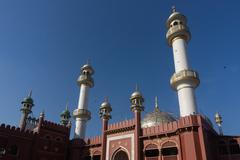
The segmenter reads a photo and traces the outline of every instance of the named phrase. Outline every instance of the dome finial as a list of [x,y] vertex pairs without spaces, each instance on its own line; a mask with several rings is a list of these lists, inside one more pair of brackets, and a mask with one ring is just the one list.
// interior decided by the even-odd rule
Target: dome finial
[[87,63],[85,64],[90,65],[90,57],[89,59],[88,57],[87,62]]
[[159,111],[158,98],[159,97],[155,96],[155,111]]
[[65,110],[68,110],[69,102],[67,102],[65,108]]
[[32,96],[32,89],[31,89],[28,96],[30,99]]
[[176,12],[176,7],[174,6],[172,6],[172,13]]
[[108,102],[108,98],[109,99],[107,95],[104,100],[106,102]]
[[136,82],[135,91],[139,91],[139,87],[137,83]]

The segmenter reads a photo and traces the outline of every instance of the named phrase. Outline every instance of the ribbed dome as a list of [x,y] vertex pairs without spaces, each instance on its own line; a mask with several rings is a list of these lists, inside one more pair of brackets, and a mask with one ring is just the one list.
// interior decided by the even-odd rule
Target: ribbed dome
[[158,107],[155,107],[154,111],[150,113],[146,114],[141,123],[142,128],[148,128],[146,127],[156,126],[162,123],[167,123],[172,122],[177,120],[170,114],[171,113],[165,112],[160,111]]

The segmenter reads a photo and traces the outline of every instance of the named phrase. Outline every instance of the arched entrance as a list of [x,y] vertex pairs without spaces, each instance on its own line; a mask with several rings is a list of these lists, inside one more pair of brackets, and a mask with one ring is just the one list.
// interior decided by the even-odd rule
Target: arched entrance
[[127,153],[122,150],[119,151],[114,155],[113,160],[129,160]]

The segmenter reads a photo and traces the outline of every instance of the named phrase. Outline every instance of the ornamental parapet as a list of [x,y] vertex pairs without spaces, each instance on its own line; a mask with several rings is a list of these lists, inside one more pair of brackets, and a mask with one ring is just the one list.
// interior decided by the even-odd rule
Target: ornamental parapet
[[166,37],[168,41],[169,46],[172,46],[172,43],[174,39],[179,37],[184,39],[188,42],[191,38],[191,34],[188,27],[187,26],[182,24],[180,24],[170,27],[166,35]]
[[78,85],[84,84],[90,87],[90,88],[94,86],[94,82],[93,78],[89,75],[80,75],[77,81]]
[[81,118],[89,120],[91,119],[91,112],[85,109],[75,109],[73,112],[73,117],[76,118]]
[[200,81],[198,73],[194,71],[190,70],[183,70],[177,73],[174,73],[172,77],[171,78],[170,83],[173,89],[176,90],[177,90],[177,87],[181,84],[189,84],[192,86],[190,87],[196,88],[200,83]]

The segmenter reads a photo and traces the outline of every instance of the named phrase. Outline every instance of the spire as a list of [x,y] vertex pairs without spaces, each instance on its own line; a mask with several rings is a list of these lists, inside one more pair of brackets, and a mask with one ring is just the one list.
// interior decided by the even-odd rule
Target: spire
[[176,7],[174,6],[172,6],[172,13],[176,12]]
[[30,90],[28,97],[31,98],[32,96],[32,90]]
[[159,97],[155,96],[155,109],[153,110],[158,111],[159,111],[158,98]]
[[137,83],[136,82],[135,91],[139,91],[139,87]]
[[90,65],[90,59],[88,57],[87,62],[87,63],[85,64]]
[[155,108],[158,108],[158,98],[159,97],[155,96]]

